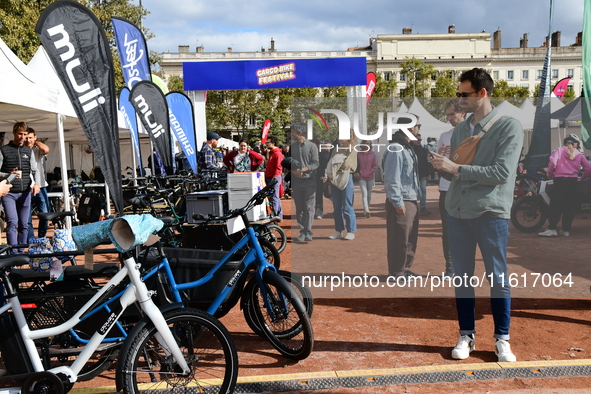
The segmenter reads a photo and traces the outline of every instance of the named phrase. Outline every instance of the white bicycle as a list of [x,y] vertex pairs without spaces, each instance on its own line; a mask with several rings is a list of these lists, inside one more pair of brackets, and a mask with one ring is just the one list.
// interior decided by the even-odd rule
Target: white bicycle
[[[70,318],[55,327],[39,329],[29,329],[18,295],[10,280],[10,272],[12,268],[29,264],[29,256],[17,255],[0,259],[0,270],[1,282],[4,286],[6,304],[0,308],[0,348],[5,366],[9,374],[0,378],[0,386],[5,387],[7,382],[16,382],[20,387],[0,388],[1,394],[63,394],[70,390],[86,364],[100,348],[107,336],[127,308],[136,302],[144,316],[128,334],[123,344],[117,364],[117,390],[135,394],[145,390],[172,390],[190,387],[200,392],[231,393],[235,386],[238,373],[237,351],[228,331],[216,318],[201,311],[172,304],[159,309],[151,299],[154,292],[149,290],[140,278],[140,268],[130,251],[134,246],[147,240],[137,240],[131,224],[125,218],[112,220],[112,241],[122,253],[123,268]],[[107,304],[109,312],[105,320],[94,321],[97,329],[72,364],[45,369],[36,346],[36,341],[61,334],[73,328],[81,321]],[[154,233],[162,227],[161,221],[148,219],[141,224],[143,233]],[[115,302],[108,304],[108,300],[119,294]],[[76,226],[81,229],[92,225]]]

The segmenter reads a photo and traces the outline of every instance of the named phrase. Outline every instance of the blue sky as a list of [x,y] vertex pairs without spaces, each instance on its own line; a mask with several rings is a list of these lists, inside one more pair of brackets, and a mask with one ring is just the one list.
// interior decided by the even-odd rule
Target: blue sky
[[[380,34],[400,34],[403,27],[412,27],[414,33],[446,33],[449,25],[455,24],[457,33],[472,33],[484,30],[491,33],[500,28],[502,32],[502,47],[519,47],[519,39],[528,32],[530,48],[540,46],[548,32],[550,0],[506,0],[488,1],[466,0],[320,0],[314,1],[304,0],[288,2],[283,1],[189,0],[171,2],[159,0],[142,0],[142,5],[151,12],[144,20],[144,25],[157,36],[148,42],[149,49],[160,52],[176,52],[179,45],[189,45],[192,51],[201,44],[207,52],[225,52],[229,46],[235,51],[259,51],[270,46],[270,40],[274,37],[276,50],[283,51],[316,50],[345,50],[350,47],[367,45],[370,37]],[[561,30],[561,46],[574,44],[577,32],[582,31],[583,0],[554,0],[554,30]],[[138,4],[140,0],[131,0]]]

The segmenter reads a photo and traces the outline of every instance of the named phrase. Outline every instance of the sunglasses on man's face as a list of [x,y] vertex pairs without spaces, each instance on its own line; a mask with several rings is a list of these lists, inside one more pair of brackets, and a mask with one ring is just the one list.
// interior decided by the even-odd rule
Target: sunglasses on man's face
[[466,98],[470,95],[479,91],[480,90],[474,90],[476,91],[468,92],[456,92],[456,96],[459,98]]

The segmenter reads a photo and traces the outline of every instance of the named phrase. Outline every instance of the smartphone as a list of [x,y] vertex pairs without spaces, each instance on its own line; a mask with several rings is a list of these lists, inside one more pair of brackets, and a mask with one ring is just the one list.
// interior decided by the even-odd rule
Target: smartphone
[[6,178],[7,183],[10,184],[17,178],[18,174],[12,173]]

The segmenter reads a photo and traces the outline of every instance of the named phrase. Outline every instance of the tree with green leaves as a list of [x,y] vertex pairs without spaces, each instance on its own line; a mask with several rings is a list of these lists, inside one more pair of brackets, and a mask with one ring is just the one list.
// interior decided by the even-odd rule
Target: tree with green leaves
[[431,91],[431,97],[436,97],[445,98],[454,97],[457,91],[458,83],[457,79],[453,78],[451,71],[447,71],[437,77],[435,84],[435,86]]
[[[35,32],[35,27],[40,16],[44,9],[56,0],[39,0],[33,1],[11,0],[0,0],[0,36],[7,45],[24,63],[28,63],[32,58],[41,44]],[[112,16],[127,20],[139,27],[142,18],[148,14],[147,10],[141,6],[132,4],[131,0],[78,0],[81,4],[89,8],[101,23],[106,33],[113,56],[117,91],[124,86],[124,82],[115,43],[114,32],[111,21]],[[151,64],[156,64],[160,58],[158,54],[151,52],[150,57]],[[147,40],[153,36],[148,29],[142,28],[143,33]]]
[[184,83],[183,78],[182,78],[178,76],[170,76],[168,80],[167,85],[169,92],[179,92],[184,93]]
[[405,88],[401,90],[400,95],[402,97],[426,97],[431,87],[432,76],[436,74],[436,72],[433,65],[427,64],[418,59],[406,57],[404,62],[400,64],[401,74],[405,75],[407,84]]
[[390,80],[386,81],[379,72],[376,76],[376,87],[373,93],[372,97],[389,98],[393,97],[397,87],[397,82],[394,78],[390,78]]
[[500,80],[495,82],[493,92],[491,98],[491,103],[496,106],[506,100],[517,107],[519,107],[522,105],[526,98],[530,96],[529,88],[525,87],[510,87],[506,80]]

